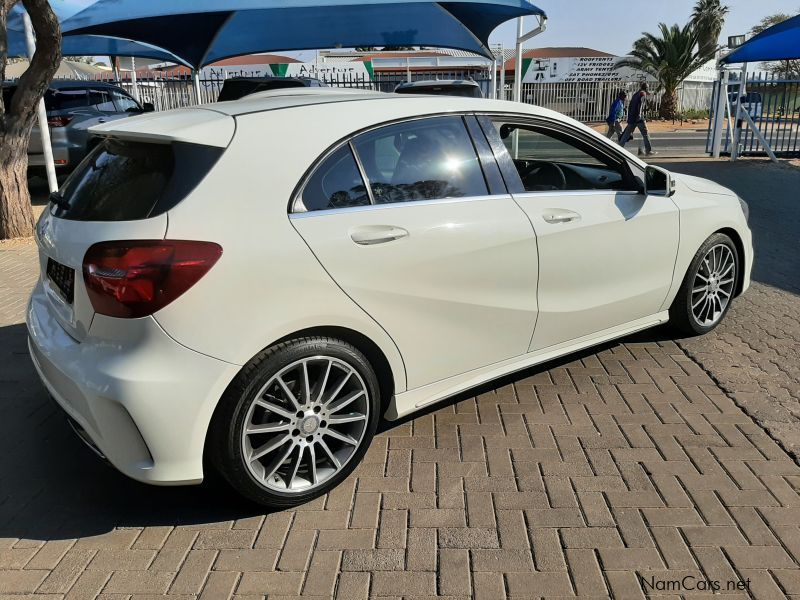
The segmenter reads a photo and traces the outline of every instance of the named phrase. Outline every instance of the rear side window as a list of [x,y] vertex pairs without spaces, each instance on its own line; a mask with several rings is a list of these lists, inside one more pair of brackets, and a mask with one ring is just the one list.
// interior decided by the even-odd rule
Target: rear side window
[[376,204],[488,195],[488,189],[474,147],[461,117],[433,117],[387,126],[364,134],[355,139],[354,146],[363,165]]
[[222,154],[225,149],[183,143],[165,144],[130,142],[107,139],[100,143],[78,167],[62,188],[62,196],[69,208],[56,207],[54,215],[60,218],[83,221],[119,221],[144,219],[161,214],[172,208],[192,191]]
[[345,145],[337,150],[326,159],[308,180],[302,192],[302,200],[306,210],[311,211],[358,206],[369,205],[370,201],[366,187],[357,166],[349,145]]

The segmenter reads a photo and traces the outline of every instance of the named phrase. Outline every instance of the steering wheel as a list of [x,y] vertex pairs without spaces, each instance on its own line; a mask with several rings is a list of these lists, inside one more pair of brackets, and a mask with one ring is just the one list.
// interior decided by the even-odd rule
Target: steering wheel
[[[562,190],[566,189],[567,184],[565,175],[560,166],[555,163],[544,161],[526,161],[524,168],[521,172],[520,175],[526,190],[533,191],[546,191],[550,189]],[[535,177],[535,183],[528,185],[528,177]]]

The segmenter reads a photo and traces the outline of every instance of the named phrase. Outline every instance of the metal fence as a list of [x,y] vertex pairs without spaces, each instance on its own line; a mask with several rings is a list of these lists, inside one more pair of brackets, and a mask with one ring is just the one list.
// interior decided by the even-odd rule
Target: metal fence
[[[776,156],[787,157],[800,156],[800,79],[784,79],[774,74],[760,72],[753,75],[747,79],[745,101],[742,106],[743,110],[747,110],[760,132],[766,139]],[[724,154],[730,154],[732,148],[733,122],[730,116],[737,109],[735,104],[741,82],[732,78],[723,92],[726,96],[722,140],[720,152]],[[757,156],[767,154],[746,119],[742,119],[738,122],[742,130],[739,141],[739,154]],[[720,92],[721,82],[715,82],[713,92],[713,97],[709,103],[712,115]],[[713,149],[712,129],[710,124],[705,151],[711,153]]]
[[[584,122],[599,122],[604,120],[618,92],[623,89],[631,92],[639,88],[640,81],[621,82],[541,83],[522,83],[522,101],[558,111]],[[123,72],[121,80],[114,80],[110,73],[101,75],[96,79],[118,84],[142,102],[152,103],[156,110],[165,110],[197,104],[197,95],[194,83],[189,75],[158,72],[139,74],[134,83],[130,73]],[[471,79],[480,85],[486,97],[491,96],[491,81],[486,70],[473,69],[431,73],[422,71],[375,73],[371,79],[364,73],[328,75],[323,73],[319,78],[329,86],[337,87],[367,89],[391,93],[399,83],[432,79]],[[678,91],[680,110],[705,110],[711,105],[712,83],[684,83]],[[199,80],[200,101],[205,104],[215,102],[226,79],[225,73],[209,73]],[[663,95],[657,92],[649,97],[646,109],[649,114],[656,115]],[[504,92],[507,100],[513,99],[513,84],[507,78]],[[248,72],[242,69],[236,76],[263,76],[260,71]],[[498,89],[498,97],[503,97],[502,91]]]

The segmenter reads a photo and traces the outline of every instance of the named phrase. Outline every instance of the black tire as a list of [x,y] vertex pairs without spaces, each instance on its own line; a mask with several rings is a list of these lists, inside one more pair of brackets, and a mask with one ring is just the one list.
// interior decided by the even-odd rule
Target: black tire
[[[381,402],[377,377],[370,363],[357,348],[340,340],[327,337],[305,337],[282,342],[263,351],[242,369],[223,395],[212,419],[206,450],[208,460],[217,472],[239,493],[250,500],[262,505],[278,509],[288,508],[305,503],[330,491],[351,473],[364,456],[375,433],[380,417]],[[368,396],[367,401],[369,409],[360,444],[341,469],[316,487],[306,491],[283,492],[268,488],[256,478],[246,464],[241,437],[249,409],[257,393],[276,374],[286,367],[302,359],[324,355],[340,360],[356,371],[365,385]]]
[[[689,266],[679,290],[669,310],[670,318],[670,325],[680,333],[689,336],[701,335],[711,331],[723,321],[732,303],[736,288],[741,265],[739,256],[736,246],[728,235],[720,233],[715,233],[708,238],[698,250]],[[733,279],[733,286],[731,295],[718,318],[712,324],[704,324],[699,322],[692,312],[692,292],[694,281],[703,260],[710,250],[720,244],[726,246],[731,252],[734,260]]]

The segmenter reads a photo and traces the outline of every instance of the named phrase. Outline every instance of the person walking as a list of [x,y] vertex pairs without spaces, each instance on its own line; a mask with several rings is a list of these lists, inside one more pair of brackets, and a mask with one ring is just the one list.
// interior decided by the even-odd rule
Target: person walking
[[617,135],[617,140],[620,141],[623,131],[621,123],[624,113],[624,103],[627,97],[627,92],[623,90],[618,93],[618,94],[615,100],[612,104],[606,120],[608,127],[606,137],[610,139],[615,132]]
[[[645,149],[645,155],[650,156],[656,154],[653,150],[651,144],[644,114],[645,102],[648,95],[648,86],[645,81],[640,85],[640,90],[633,95],[629,104],[627,119],[627,125],[619,141],[620,145],[623,146],[631,139],[634,129],[638,128],[642,135]],[[638,154],[642,154],[641,147]]]

